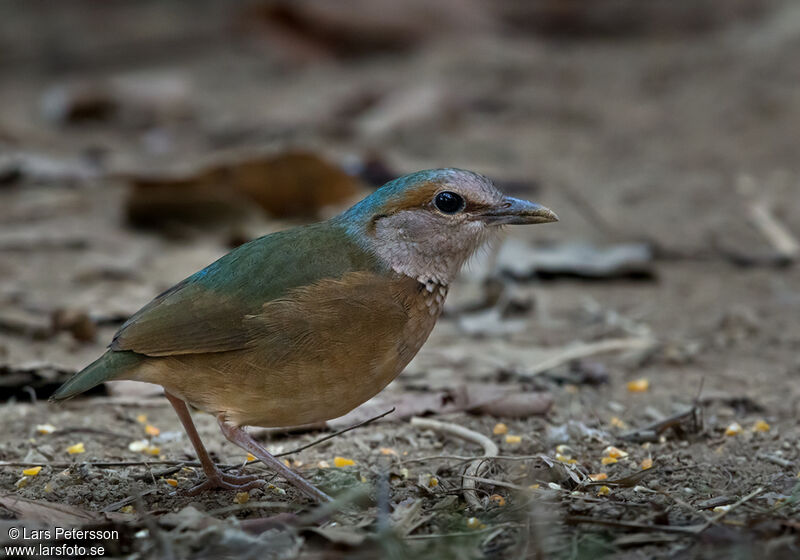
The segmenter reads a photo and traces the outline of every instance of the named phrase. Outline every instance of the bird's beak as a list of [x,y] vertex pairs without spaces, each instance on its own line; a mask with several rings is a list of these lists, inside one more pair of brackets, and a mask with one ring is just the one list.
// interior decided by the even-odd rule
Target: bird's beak
[[536,224],[554,222],[558,221],[558,216],[551,210],[541,205],[528,201],[506,196],[499,204],[489,209],[482,213],[482,217],[488,225],[524,224]]

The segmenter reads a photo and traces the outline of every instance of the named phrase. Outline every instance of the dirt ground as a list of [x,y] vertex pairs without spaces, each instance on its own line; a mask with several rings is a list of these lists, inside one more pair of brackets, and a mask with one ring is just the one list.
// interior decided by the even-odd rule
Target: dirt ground
[[[458,18],[410,1],[404,16],[355,10],[344,22],[309,4],[208,3],[72,4],[77,8],[4,7],[0,25],[0,323],[0,542],[27,545],[6,535],[12,527],[84,526],[119,532],[101,541],[105,557],[168,558],[481,558],[796,558],[800,553],[800,271],[797,267],[800,206],[797,132],[800,128],[800,9],[793,2],[696,2],[713,13],[694,29],[686,12],[655,1],[652,10],[614,19],[613,1],[547,21],[549,3],[507,2],[490,9],[473,2],[445,2]],[[170,404],[152,388],[117,384],[60,405],[45,402],[57,385],[100,354],[124,319],[160,292],[245,240],[314,218],[265,212],[248,197],[217,197],[236,172],[226,172],[216,192],[197,177],[205,166],[284,154],[297,149],[330,163],[318,176],[348,184],[341,196],[315,206],[308,192],[291,193],[319,217],[329,216],[392,176],[430,167],[461,166],[486,174],[506,190],[554,208],[560,223],[509,231],[465,270],[428,342],[406,371],[360,415],[313,429],[256,433],[273,453],[286,452],[395,406],[395,413],[286,457],[289,464],[338,498],[331,508],[316,508],[280,479],[243,497],[223,490],[190,497],[184,492],[203,476]],[[217,461],[236,466],[247,458],[224,438],[210,415],[194,414],[201,436]],[[469,441],[409,420],[414,415],[467,428],[497,444],[495,458],[481,460],[481,440]],[[609,265],[602,248],[632,246],[645,252],[631,267],[587,273],[589,257]],[[525,267],[525,257],[539,252],[569,258],[574,242],[587,245],[589,254],[557,269]],[[160,207],[153,193],[177,173],[189,186]],[[171,212],[191,204],[194,191],[203,193],[190,218],[173,221]],[[521,396],[519,406],[483,406],[510,391]],[[133,189],[144,177],[157,178],[155,186]],[[468,502],[470,482],[479,505]],[[256,463],[245,471],[269,473]]]

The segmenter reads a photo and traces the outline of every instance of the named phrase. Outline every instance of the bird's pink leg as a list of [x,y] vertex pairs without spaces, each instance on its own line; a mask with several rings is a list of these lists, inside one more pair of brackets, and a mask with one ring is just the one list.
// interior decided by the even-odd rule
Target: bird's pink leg
[[216,488],[244,491],[259,487],[265,484],[265,480],[259,480],[256,475],[249,475],[237,476],[224,473],[214,464],[205,448],[193,423],[189,409],[183,400],[165,391],[165,395],[175,410],[195,450],[207,480],[186,491],[188,495],[195,495],[205,490]]
[[218,416],[218,422],[222,432],[229,440],[254,456],[285,479],[308,497],[319,502],[330,502],[332,498],[304,479],[271,454],[246,432],[243,428],[227,423],[223,416]]

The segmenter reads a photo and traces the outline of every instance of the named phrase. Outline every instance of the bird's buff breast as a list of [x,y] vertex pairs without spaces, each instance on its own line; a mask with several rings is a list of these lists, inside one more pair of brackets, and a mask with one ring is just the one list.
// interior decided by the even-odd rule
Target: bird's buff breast
[[262,335],[251,348],[214,354],[184,355],[148,360],[136,378],[158,383],[199,409],[224,416],[233,424],[271,427],[300,425],[319,422],[343,415],[377,394],[402,371],[426,341],[441,311],[447,292],[445,286],[421,284],[414,279],[398,275],[388,279],[371,274],[354,273],[339,280],[324,281],[297,291],[289,297],[264,305]]

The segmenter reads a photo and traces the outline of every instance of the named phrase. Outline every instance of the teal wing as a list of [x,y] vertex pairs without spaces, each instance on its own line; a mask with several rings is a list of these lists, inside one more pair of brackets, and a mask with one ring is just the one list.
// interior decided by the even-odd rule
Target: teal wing
[[257,339],[262,323],[255,319],[265,303],[278,299],[292,289],[308,285],[325,278],[339,278],[351,271],[379,272],[383,270],[375,258],[355,243],[344,230],[328,221],[265,236],[243,245],[163,293],[130,318],[116,334],[110,348],[117,351],[129,350],[139,354],[154,356],[221,352],[249,347]]

